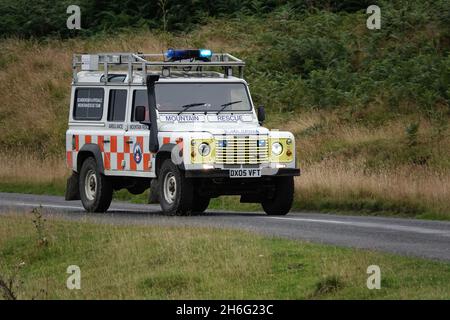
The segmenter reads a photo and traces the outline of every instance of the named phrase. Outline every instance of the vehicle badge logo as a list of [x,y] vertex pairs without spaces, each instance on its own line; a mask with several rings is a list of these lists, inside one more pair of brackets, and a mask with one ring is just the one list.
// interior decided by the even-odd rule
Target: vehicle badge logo
[[136,143],[134,147],[133,153],[134,157],[134,161],[138,164],[141,162],[142,158],[142,149],[139,143]]

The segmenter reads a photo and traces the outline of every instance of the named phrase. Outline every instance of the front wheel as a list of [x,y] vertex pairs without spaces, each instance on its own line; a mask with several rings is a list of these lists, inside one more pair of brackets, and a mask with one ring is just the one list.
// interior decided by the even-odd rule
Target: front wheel
[[178,167],[169,159],[166,159],[163,163],[159,172],[158,182],[159,192],[159,200],[163,212],[173,215],[186,215],[191,213],[193,209],[194,192],[193,184],[191,180],[185,177]]
[[288,214],[292,206],[294,194],[294,177],[277,177],[275,183],[275,191],[272,197],[268,199],[263,200],[261,204],[265,212],[269,215],[284,215]]
[[98,170],[96,160],[90,156],[83,162],[79,176],[79,193],[84,208],[89,212],[106,212],[111,204],[113,191],[112,185],[105,175],[101,174]]

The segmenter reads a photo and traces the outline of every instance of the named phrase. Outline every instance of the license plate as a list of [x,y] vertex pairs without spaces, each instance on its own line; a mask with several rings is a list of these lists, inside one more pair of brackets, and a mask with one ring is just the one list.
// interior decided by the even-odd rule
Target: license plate
[[229,174],[230,178],[254,178],[261,177],[261,170],[259,169],[230,169]]

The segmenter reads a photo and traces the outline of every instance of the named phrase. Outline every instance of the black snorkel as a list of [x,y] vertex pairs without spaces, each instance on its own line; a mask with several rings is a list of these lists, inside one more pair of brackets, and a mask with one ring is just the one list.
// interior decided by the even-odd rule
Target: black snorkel
[[159,75],[148,75],[146,80],[148,100],[150,123],[149,151],[153,153],[157,153],[159,149],[158,136],[158,127],[157,123],[156,104],[155,88],[155,84],[159,79]]

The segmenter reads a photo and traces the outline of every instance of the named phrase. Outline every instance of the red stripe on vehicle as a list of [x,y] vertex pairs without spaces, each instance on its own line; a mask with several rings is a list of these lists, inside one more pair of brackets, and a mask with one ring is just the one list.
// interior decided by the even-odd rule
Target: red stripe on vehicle
[[79,151],[79,136],[77,135],[73,136],[75,137],[75,151]]
[[122,166],[122,162],[124,159],[124,153],[117,153],[117,169],[119,170],[123,170],[124,168]]
[[130,153],[130,145],[126,142],[130,140],[130,137],[124,137],[124,153]]
[[144,171],[149,171],[151,167],[150,161],[151,159],[151,154],[149,153],[144,153],[143,159],[144,163],[143,165],[144,169]]
[[92,139],[91,135],[86,135],[85,138],[85,144],[90,144],[92,140]]
[[130,153],[128,154],[129,156],[130,170],[132,171],[136,171],[137,169],[137,165],[134,159],[134,157],[133,153]]
[[98,138],[97,143],[102,153],[104,152],[104,137],[102,136],[98,136]]
[[111,144],[110,147],[110,152],[115,153],[117,152],[117,136],[111,136],[110,139],[111,140],[110,143]]
[[137,143],[141,146],[142,152],[144,152],[143,147],[144,149],[144,140],[143,136],[139,136],[137,137],[136,138],[136,143]]
[[72,151],[67,151],[66,156],[67,161],[67,165],[69,168],[73,168],[73,162],[72,155]]
[[110,170],[111,169],[110,158],[110,154],[109,152],[105,152],[104,155],[104,166],[106,170]]
[[170,143],[170,137],[163,137],[163,144],[167,144]]

